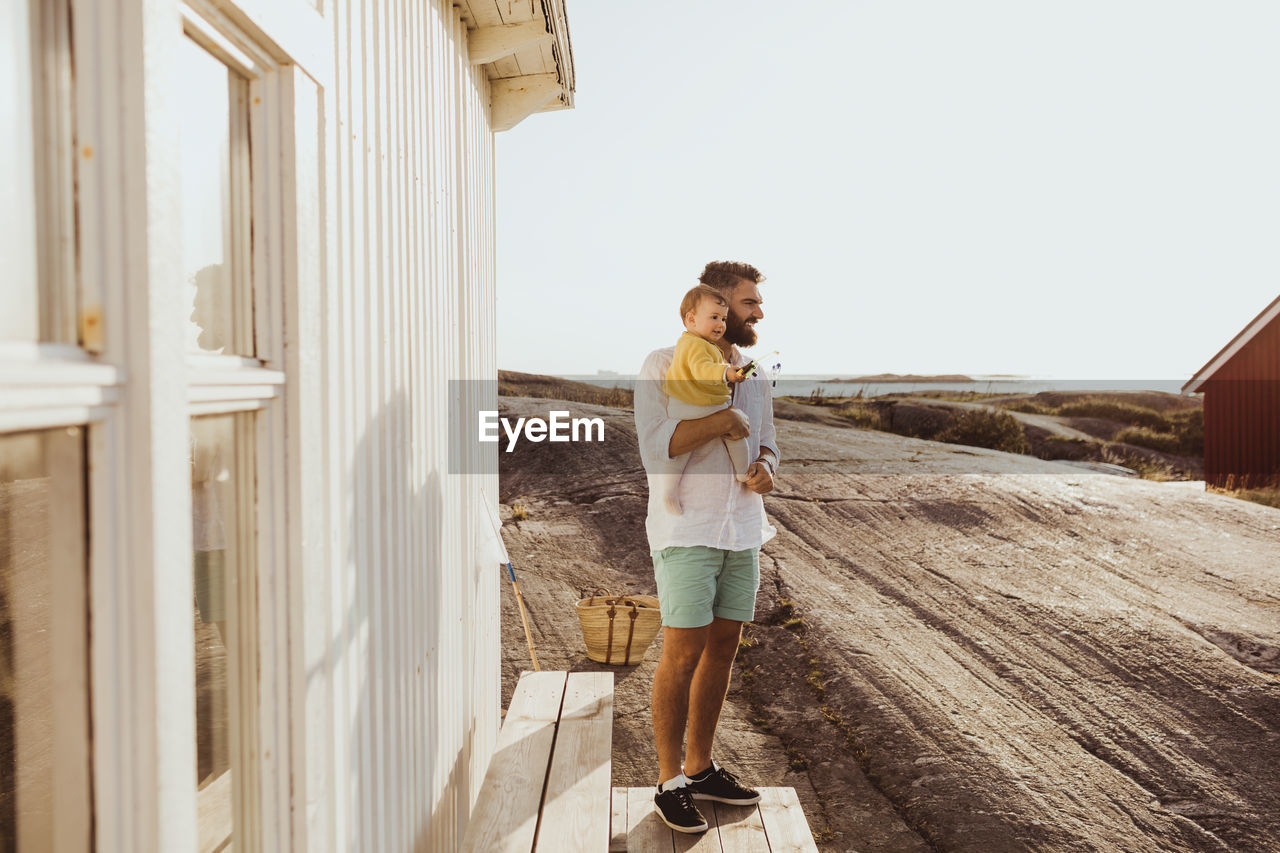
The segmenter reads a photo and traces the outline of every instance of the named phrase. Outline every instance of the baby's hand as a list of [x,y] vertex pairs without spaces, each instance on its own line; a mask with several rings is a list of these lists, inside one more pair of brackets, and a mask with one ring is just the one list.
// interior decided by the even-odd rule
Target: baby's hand
[[740,374],[739,370],[730,365],[726,367],[725,382],[731,385],[740,382],[745,381],[745,377]]

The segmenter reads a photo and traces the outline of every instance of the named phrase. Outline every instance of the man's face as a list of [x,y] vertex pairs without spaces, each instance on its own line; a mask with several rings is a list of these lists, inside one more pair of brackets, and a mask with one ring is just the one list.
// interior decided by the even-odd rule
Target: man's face
[[757,341],[755,325],[758,320],[763,319],[762,300],[757,284],[741,279],[729,299],[729,307],[726,332],[723,339],[733,345],[744,347],[754,346]]

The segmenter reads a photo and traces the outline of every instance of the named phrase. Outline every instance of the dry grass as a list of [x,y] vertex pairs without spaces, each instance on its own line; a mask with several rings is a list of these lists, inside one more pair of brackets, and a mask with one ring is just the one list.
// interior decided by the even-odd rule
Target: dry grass
[[936,436],[935,440],[956,444],[985,448],[1012,453],[1026,454],[1030,452],[1030,446],[1026,439],[1020,422],[1007,413],[976,409],[962,412],[953,420],[952,424]]
[[1177,434],[1169,432],[1158,432],[1143,426],[1129,426],[1120,431],[1115,437],[1115,442],[1130,444],[1172,454],[1178,454],[1182,452],[1182,442]]
[[1270,507],[1280,509],[1280,476],[1272,478],[1270,482],[1259,485],[1247,484],[1243,487],[1238,487],[1234,475],[1230,475],[1224,487],[1208,486],[1207,491],[1257,503]]

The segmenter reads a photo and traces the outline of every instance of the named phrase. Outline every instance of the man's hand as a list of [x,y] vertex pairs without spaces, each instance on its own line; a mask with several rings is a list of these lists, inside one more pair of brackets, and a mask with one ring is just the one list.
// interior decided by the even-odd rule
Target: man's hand
[[728,439],[746,439],[750,434],[750,421],[747,415],[737,408],[730,407],[717,414],[723,415],[728,422],[722,437]]
[[744,485],[753,492],[763,495],[772,491],[774,487],[774,480],[768,464],[757,461],[751,464],[747,471],[748,478]]

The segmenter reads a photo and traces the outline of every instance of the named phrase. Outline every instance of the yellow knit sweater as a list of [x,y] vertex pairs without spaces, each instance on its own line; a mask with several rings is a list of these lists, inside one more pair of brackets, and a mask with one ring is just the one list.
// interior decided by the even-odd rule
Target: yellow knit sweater
[[714,344],[686,330],[677,342],[672,363],[666,375],[665,390],[668,395],[691,405],[721,405],[730,399],[729,387],[724,378],[726,363],[721,350]]

